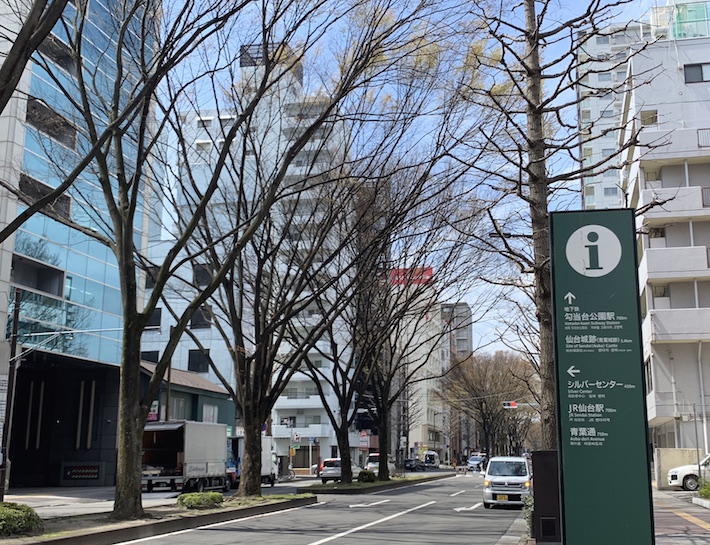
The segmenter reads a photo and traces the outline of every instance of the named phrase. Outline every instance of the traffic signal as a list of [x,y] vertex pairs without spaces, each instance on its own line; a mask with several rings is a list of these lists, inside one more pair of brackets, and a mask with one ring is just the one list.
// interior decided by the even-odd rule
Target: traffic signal
[[503,401],[503,408],[506,409],[513,409],[517,408],[517,406],[516,401]]

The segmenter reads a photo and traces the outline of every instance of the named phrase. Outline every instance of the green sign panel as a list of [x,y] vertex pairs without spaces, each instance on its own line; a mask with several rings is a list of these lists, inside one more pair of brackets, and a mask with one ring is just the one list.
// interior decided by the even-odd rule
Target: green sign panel
[[555,335],[562,529],[564,543],[568,545],[598,545],[602,543],[654,544],[654,539],[641,338],[640,328],[633,210],[614,210],[552,213],[551,218],[553,307]]

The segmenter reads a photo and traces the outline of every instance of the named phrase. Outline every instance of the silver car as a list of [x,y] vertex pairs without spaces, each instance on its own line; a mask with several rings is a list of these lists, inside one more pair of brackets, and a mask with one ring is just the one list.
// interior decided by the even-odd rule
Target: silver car
[[[341,458],[331,458],[325,460],[320,475],[322,483],[325,484],[329,481],[341,481]],[[351,467],[353,480],[356,480],[361,470],[358,466],[352,465]]]
[[494,457],[489,460],[484,477],[483,502],[484,508],[489,508],[494,505],[510,505],[523,506],[523,497],[531,495],[532,475],[527,459],[522,457]]

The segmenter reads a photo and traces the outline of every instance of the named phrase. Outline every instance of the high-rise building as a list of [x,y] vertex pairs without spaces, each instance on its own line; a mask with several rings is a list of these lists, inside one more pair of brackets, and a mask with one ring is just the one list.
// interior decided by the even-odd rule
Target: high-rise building
[[629,148],[623,160],[629,165],[622,170],[621,184],[629,197],[629,205],[637,209],[637,229],[642,327],[649,428],[653,447],[698,447],[703,453],[710,451],[710,431],[708,397],[710,390],[710,273],[708,253],[710,246],[710,67],[710,14],[706,3],[672,4],[653,11],[653,33],[666,39],[635,48],[629,59],[629,75],[633,82],[624,98],[622,141],[638,138],[638,145]]
[[[110,248],[89,235],[92,231],[112,239],[111,219],[92,163],[63,194],[23,224],[0,248],[0,325],[6,332],[6,341],[0,344],[0,375],[7,387],[11,346],[16,346],[18,368],[15,381],[12,431],[9,435],[10,486],[115,485],[119,378],[122,349],[122,302],[117,261]],[[92,1],[83,14],[76,14],[78,3],[68,2],[63,16],[27,65],[15,94],[1,116],[0,165],[3,180],[12,190],[0,189],[0,227],[4,227],[31,204],[61,184],[88,152],[87,124],[75,104],[82,105],[77,74],[81,72],[89,83],[83,87],[99,127],[109,117],[96,100],[102,86],[111,86],[118,74],[115,62],[119,27],[111,4]],[[145,254],[149,238],[155,236],[157,223],[152,220],[154,202],[147,175],[132,231],[136,250]],[[6,40],[18,31],[26,13],[10,8],[25,3],[4,3],[0,16]],[[173,390],[176,397],[195,400],[201,387],[182,376]],[[138,83],[130,66],[130,55],[125,54],[124,90]],[[127,151],[134,148],[129,135],[124,142],[127,175],[136,163]],[[211,389],[210,395],[222,402],[227,393]],[[16,325],[18,333],[15,344],[10,337]],[[4,402],[0,407],[0,419],[6,414]],[[83,25],[80,32],[73,25],[79,20]],[[151,374],[146,370],[145,383]],[[124,44],[126,54],[131,46]]]
[[[235,228],[233,212],[260,207],[267,189],[278,183],[280,198],[255,236],[259,243],[247,245],[242,254],[240,309],[246,342],[253,342],[255,314],[276,303],[275,299],[288,298],[289,283],[302,256],[307,261],[314,258],[309,254],[320,234],[315,221],[333,193],[325,196],[326,181],[335,165],[342,165],[345,133],[343,123],[325,122],[315,130],[305,145],[287,165],[285,176],[277,182],[289,148],[327,104],[303,91],[303,68],[287,46],[278,46],[267,53],[277,53],[282,66],[289,67],[258,101],[255,112],[241,125],[220,178],[220,188],[211,200],[209,215],[213,230]],[[274,448],[286,465],[290,457],[296,467],[306,467],[324,457],[337,456],[338,450],[335,435],[314,381],[307,373],[299,371],[292,376],[273,409],[269,430],[274,438]],[[185,113],[181,117],[183,137],[189,150],[188,163],[196,188],[204,188],[212,175],[227,134],[252,98],[265,72],[264,46],[247,44],[241,48],[239,80],[235,82],[233,101],[229,107]],[[210,312],[196,312],[189,326],[190,332],[206,350],[228,384],[235,385],[234,364],[224,339],[211,317],[226,324],[228,319],[225,311],[212,301]],[[184,310],[189,299],[182,297],[211,282],[211,271],[218,265],[205,257],[202,264],[198,258],[188,263],[178,275],[191,281],[193,285],[172,283],[171,303],[178,312]],[[192,337],[185,335],[174,354],[171,366],[199,373],[216,383],[221,381]],[[307,355],[315,368],[326,371],[347,357],[347,353],[332,354],[330,339],[324,335]],[[166,341],[170,317],[162,313],[162,331],[144,334],[142,350],[156,357]],[[316,304],[310,304],[293,320],[291,332],[304,331],[320,321],[320,312]],[[334,327],[335,334],[343,337],[333,339],[340,350],[351,345],[347,327]],[[326,403],[336,410],[337,399],[329,385],[323,380]],[[359,437],[353,429],[350,440],[356,455]],[[279,351],[286,353],[292,348],[286,340],[280,339]],[[190,196],[185,194],[177,207],[190,208]],[[319,276],[338,273],[317,265]],[[328,241],[320,241],[322,253],[329,255]],[[302,295],[293,296],[305,300],[309,287],[301,287]],[[154,261],[160,262],[160,249],[155,246]],[[238,414],[233,431],[238,432],[241,422]],[[269,288],[261,280],[270,275]],[[291,457],[290,447],[299,446]]]

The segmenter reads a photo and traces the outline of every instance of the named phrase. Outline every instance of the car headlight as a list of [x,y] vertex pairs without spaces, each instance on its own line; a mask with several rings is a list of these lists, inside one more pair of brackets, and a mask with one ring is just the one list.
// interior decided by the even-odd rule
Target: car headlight
[[525,487],[526,488],[530,488],[531,484],[530,481],[526,481],[524,485]]
[[489,480],[484,480],[484,488],[490,488],[490,484],[491,484]]

